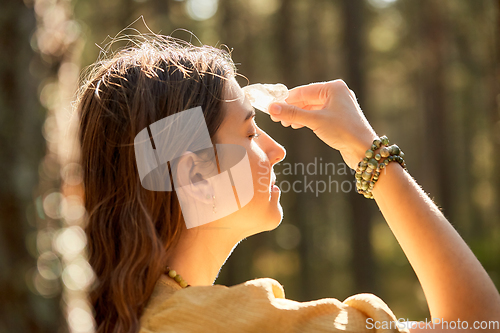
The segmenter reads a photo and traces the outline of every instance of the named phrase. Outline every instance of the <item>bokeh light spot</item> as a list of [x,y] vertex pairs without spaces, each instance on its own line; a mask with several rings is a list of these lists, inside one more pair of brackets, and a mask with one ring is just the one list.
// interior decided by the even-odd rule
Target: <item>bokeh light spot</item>
[[55,247],[58,252],[66,258],[74,257],[84,250],[86,243],[86,236],[82,228],[75,226],[71,226],[73,227],[66,228],[59,232],[55,239]]
[[373,7],[378,8],[386,8],[393,5],[393,4],[397,2],[397,0],[368,0],[368,1]]
[[187,0],[186,5],[186,9],[188,14],[191,18],[195,20],[200,21],[206,20],[214,16],[217,11],[218,7],[218,0]]
[[301,234],[299,229],[295,226],[291,224],[282,224],[276,231],[276,241],[280,247],[284,249],[289,250],[296,248],[299,244],[301,239]]
[[68,223],[72,224],[72,222],[77,221],[84,216],[86,211],[83,205],[83,202],[80,196],[72,195],[66,197],[61,204],[61,213]]
[[48,251],[43,253],[38,257],[37,264],[37,268],[39,273],[44,279],[51,280],[57,279],[60,275],[61,271],[61,264],[59,258],[53,251]]
[[66,287],[71,290],[83,290],[93,281],[94,275],[92,269],[86,260],[82,259],[76,260],[66,267],[63,272],[62,277],[63,282]]
[[92,332],[94,327],[93,319],[89,312],[79,307],[75,307],[69,311],[68,318],[68,322],[73,332]]
[[64,197],[61,192],[53,192],[49,194],[48,194],[43,201],[43,207],[45,214],[51,218],[55,219],[59,219],[62,217],[61,212],[61,203]]

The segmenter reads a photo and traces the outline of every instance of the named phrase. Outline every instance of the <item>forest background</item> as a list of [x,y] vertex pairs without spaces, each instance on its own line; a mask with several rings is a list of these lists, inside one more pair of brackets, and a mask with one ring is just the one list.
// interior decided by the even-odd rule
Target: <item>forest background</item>
[[[81,201],[82,190],[80,166],[66,153],[75,147],[70,106],[77,90],[80,73],[99,56],[100,49],[127,25],[143,33],[152,32],[229,49],[240,73],[249,78],[239,83],[285,83],[288,87],[341,78],[355,91],[362,109],[379,135],[385,134],[404,150],[409,172],[432,197],[478,257],[498,288],[500,284],[500,153],[500,118],[500,0],[487,0],[105,0],[4,0],[0,5],[0,243],[0,332],[91,332],[93,328],[84,291],[94,277],[85,258],[85,238],[82,231],[86,214]],[[256,277],[273,277],[285,286],[287,298],[303,301],[331,297],[342,300],[355,293],[370,292],[382,298],[399,318],[418,320],[430,319],[423,292],[412,269],[374,202],[352,191],[352,173],[341,172],[342,157],[319,140],[307,129],[293,130],[272,122],[265,114],[257,114],[257,123],[287,149],[287,158],[276,167],[285,217],[280,228],[243,240],[223,267],[216,284],[234,285]],[[320,193],[322,182],[334,181],[332,188]],[[329,164],[328,172],[311,171]],[[299,180],[297,192],[289,187]],[[297,167],[298,172],[286,173],[286,169]],[[313,180],[313,190],[304,185]]]

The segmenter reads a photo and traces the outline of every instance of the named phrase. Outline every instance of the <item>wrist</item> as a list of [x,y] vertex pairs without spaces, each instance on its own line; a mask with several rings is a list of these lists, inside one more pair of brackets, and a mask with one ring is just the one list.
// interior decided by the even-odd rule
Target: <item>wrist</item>
[[358,193],[363,194],[367,198],[373,199],[373,189],[379,178],[382,171],[388,166],[390,162],[398,162],[406,171],[406,165],[403,158],[404,154],[397,145],[393,145],[389,146],[389,140],[385,135],[379,138],[377,137],[372,143],[371,147],[365,152],[365,156],[358,164],[355,175],[356,181],[356,188]]
[[371,147],[374,140],[378,137],[374,131],[371,131],[362,136],[356,137],[352,142],[354,143],[348,148],[351,154],[342,154],[347,158],[345,161],[350,168],[355,170],[358,164],[365,156],[366,151]]

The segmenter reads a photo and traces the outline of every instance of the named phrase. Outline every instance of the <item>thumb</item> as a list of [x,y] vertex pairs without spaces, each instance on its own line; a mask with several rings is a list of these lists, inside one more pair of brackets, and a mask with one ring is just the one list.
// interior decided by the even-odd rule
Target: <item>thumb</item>
[[274,103],[269,106],[269,112],[272,117],[273,121],[281,121],[286,123],[306,126],[312,129],[314,121],[316,117],[317,111],[304,110],[296,106],[284,103]]

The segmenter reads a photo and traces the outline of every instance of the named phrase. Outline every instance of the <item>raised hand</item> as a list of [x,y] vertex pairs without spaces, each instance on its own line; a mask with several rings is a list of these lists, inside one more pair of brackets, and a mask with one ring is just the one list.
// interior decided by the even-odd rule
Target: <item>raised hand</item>
[[270,106],[269,110],[273,121],[280,121],[283,126],[291,126],[295,129],[303,127],[308,127],[324,142],[333,148],[339,150],[348,166],[355,169],[357,164],[363,157],[365,152],[371,145],[373,140],[377,135],[367,120],[357,102],[355,95],[341,79],[322,83],[315,83],[297,87],[291,90],[285,103],[275,103]]

